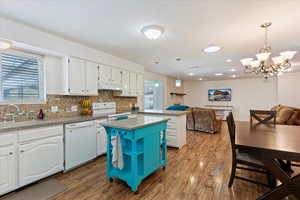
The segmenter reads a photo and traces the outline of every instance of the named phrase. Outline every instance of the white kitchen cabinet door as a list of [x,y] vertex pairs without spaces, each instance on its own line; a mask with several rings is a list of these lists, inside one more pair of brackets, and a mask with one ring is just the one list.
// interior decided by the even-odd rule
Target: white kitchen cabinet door
[[111,83],[112,78],[111,75],[112,71],[111,67],[105,65],[101,65],[99,71],[99,79],[102,83],[103,82]]
[[15,146],[13,145],[9,145],[11,146],[1,147],[0,148],[0,195],[4,194],[15,189],[16,187],[16,183],[17,167],[15,151]]
[[86,95],[97,96],[98,94],[98,64],[96,63],[91,62],[87,61],[86,64]]
[[122,90],[123,88],[122,92],[122,95],[126,96],[129,95],[130,85],[130,75],[129,71],[123,70],[122,75],[122,88],[123,86]]
[[144,91],[143,93],[144,89],[144,76],[142,74],[138,74],[137,77],[137,95],[143,95]]
[[63,136],[58,136],[54,137],[38,140],[37,141],[22,145],[20,145],[19,150],[19,180],[20,186],[23,186],[56,173],[63,170],[63,159],[64,161],[63,152]]
[[44,63],[46,70],[46,90],[47,94],[64,94],[66,91],[65,86],[66,88],[65,82],[67,75],[66,77],[64,66],[65,68],[64,61],[65,63],[65,58],[61,58],[47,55],[47,56],[44,57]]
[[130,72],[130,95],[132,96],[136,96],[137,94],[137,74],[134,72]]
[[75,95],[84,95],[86,86],[86,78],[85,61],[81,59],[75,58],[70,58],[69,61],[69,93]]
[[116,68],[112,68],[112,83],[120,85],[122,84],[122,71],[120,69]]

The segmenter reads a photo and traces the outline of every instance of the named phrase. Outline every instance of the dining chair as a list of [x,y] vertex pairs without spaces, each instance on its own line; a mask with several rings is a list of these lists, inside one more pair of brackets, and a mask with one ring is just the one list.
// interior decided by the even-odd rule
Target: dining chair
[[251,127],[253,124],[253,117],[256,121],[257,119],[257,124],[271,124],[269,123],[272,119],[272,123],[275,127],[276,123],[276,111],[266,110],[250,110],[250,119]]
[[[231,187],[235,178],[238,179],[256,184],[262,185],[267,187],[271,187],[271,188],[276,186],[276,181],[271,174],[266,168],[263,163],[254,157],[249,150],[239,149],[238,148],[235,143],[235,130],[236,128],[235,123],[232,112],[231,111],[227,117],[228,132],[229,131],[231,145],[232,153],[232,163],[231,174],[229,182],[228,187]],[[249,171],[264,174],[266,175],[268,183],[267,184],[265,183],[238,176],[236,174],[236,169],[246,170]],[[252,168],[247,168],[250,167]]]

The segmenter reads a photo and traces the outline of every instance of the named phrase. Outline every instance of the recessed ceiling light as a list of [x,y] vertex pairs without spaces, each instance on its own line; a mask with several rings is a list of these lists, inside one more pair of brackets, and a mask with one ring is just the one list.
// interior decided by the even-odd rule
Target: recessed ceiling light
[[12,45],[12,43],[7,41],[1,40],[0,41],[0,50],[4,50],[9,49]]
[[229,70],[233,72],[237,70],[233,68]]
[[197,79],[200,80],[200,81],[204,79],[202,78]]
[[227,59],[226,62],[228,63],[232,62],[232,59]]
[[187,74],[190,76],[194,76],[195,74],[191,72]]
[[214,45],[210,46],[206,47],[208,48],[203,49],[204,52],[208,53],[212,53],[220,51],[222,48],[222,47]]
[[141,31],[147,38],[151,40],[155,40],[159,38],[164,32],[164,31],[163,27],[156,25],[151,25],[143,27]]
[[222,73],[217,73],[214,75],[218,76],[222,76],[224,74]]

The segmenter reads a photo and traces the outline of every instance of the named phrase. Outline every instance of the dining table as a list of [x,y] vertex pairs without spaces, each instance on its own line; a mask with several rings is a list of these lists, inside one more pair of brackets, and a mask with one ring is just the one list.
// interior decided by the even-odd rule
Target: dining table
[[258,198],[258,200],[275,200],[283,198],[290,195],[294,195],[298,199],[300,199],[300,176],[299,174],[292,176],[283,170],[277,159],[300,162],[300,126],[280,125],[269,125],[263,124],[253,125],[249,122],[240,122],[242,121],[236,123],[236,144],[238,148],[250,150],[257,159],[261,160],[275,178],[279,180],[281,183],[269,191]]

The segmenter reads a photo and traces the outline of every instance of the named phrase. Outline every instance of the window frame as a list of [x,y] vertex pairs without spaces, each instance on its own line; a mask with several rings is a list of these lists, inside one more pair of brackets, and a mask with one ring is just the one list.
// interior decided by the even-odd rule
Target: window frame
[[[13,49],[8,49],[10,50],[0,51],[0,54],[10,54],[23,57],[36,59],[40,62],[39,67],[39,99],[35,100],[26,100],[22,99],[18,100],[1,100],[0,98],[0,105],[17,104],[46,104],[46,66],[44,60],[44,56],[39,54],[25,51]],[[2,89],[2,83],[0,80],[0,89]],[[1,65],[0,67],[0,74],[1,72]],[[1,61],[1,57],[0,59]]]

